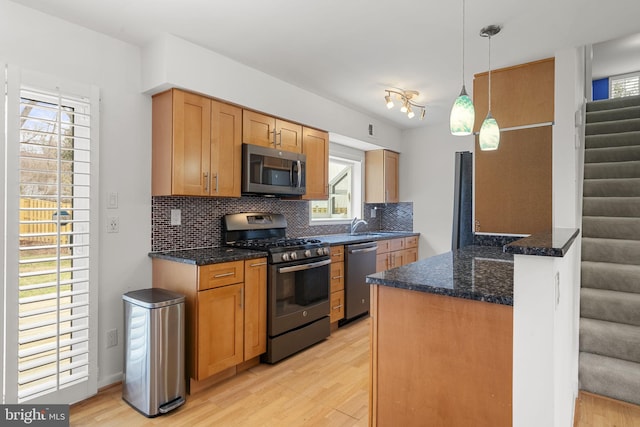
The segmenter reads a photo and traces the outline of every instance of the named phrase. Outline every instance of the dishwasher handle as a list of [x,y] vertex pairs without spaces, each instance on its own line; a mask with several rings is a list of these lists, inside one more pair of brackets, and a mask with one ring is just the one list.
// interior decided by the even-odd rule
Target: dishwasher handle
[[377,245],[373,246],[371,246],[366,248],[358,249],[350,249],[349,248],[348,253],[353,254],[360,253],[364,253],[368,252],[377,251]]

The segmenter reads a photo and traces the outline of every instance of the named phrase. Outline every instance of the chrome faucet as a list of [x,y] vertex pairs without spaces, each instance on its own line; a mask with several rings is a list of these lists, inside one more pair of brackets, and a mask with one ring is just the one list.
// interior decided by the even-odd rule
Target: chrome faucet
[[359,219],[356,217],[354,217],[351,223],[351,234],[354,234],[356,230],[358,227],[359,226],[363,224],[365,225],[369,224],[363,219]]

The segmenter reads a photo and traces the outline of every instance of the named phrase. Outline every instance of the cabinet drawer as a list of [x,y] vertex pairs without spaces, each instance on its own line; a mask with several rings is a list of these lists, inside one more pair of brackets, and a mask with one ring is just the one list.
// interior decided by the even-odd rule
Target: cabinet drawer
[[405,238],[405,248],[416,248],[418,245],[418,236],[411,236]]
[[344,318],[344,291],[331,292],[330,307],[330,322],[333,323]]
[[391,240],[378,240],[377,243],[378,248],[377,250],[377,254],[381,254],[386,253],[390,251],[390,244]]
[[234,262],[222,263],[206,265],[199,268],[199,279],[198,290],[200,291],[236,283],[244,282],[244,261],[236,261]]
[[330,266],[330,292],[340,291],[344,289],[344,262],[332,262]]
[[395,238],[397,239],[393,239],[389,240],[390,250],[391,251],[396,251],[401,250],[405,248],[405,239],[403,238]]
[[344,261],[344,246],[342,245],[337,245],[335,246],[331,246],[330,249],[331,261],[334,262],[340,262]]

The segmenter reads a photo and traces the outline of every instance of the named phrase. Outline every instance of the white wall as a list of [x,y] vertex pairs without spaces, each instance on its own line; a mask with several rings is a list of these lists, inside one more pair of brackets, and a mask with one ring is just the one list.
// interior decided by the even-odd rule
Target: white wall
[[[421,259],[452,250],[451,244],[453,217],[453,200],[455,161],[455,151],[474,151],[474,136],[459,137],[451,136],[448,122],[411,130],[403,133],[400,161],[400,201],[413,201],[414,231],[421,233],[419,241],[419,253]],[[458,94],[452,93],[452,104]]]
[[[100,228],[99,285],[98,298],[98,341],[99,387],[119,380],[122,369],[122,345],[106,349],[105,330],[118,328],[120,342],[123,336],[122,304],[121,295],[130,290],[151,286],[151,265],[147,254],[150,248],[150,189],[151,103],[149,97],[141,94],[140,79],[140,52],[138,48],[7,1],[0,0],[0,58],[24,69],[62,76],[66,79],[99,86],[101,94],[100,158]],[[105,234],[106,217],[118,216],[120,220],[120,234]],[[106,209],[106,196],[107,192],[119,192],[119,209]]]

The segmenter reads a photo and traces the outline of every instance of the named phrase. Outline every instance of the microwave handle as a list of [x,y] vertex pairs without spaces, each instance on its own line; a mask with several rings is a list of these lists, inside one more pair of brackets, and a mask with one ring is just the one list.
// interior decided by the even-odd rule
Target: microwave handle
[[300,188],[302,184],[301,179],[302,181],[302,168],[301,161],[299,160],[297,160],[297,187],[299,187]]

